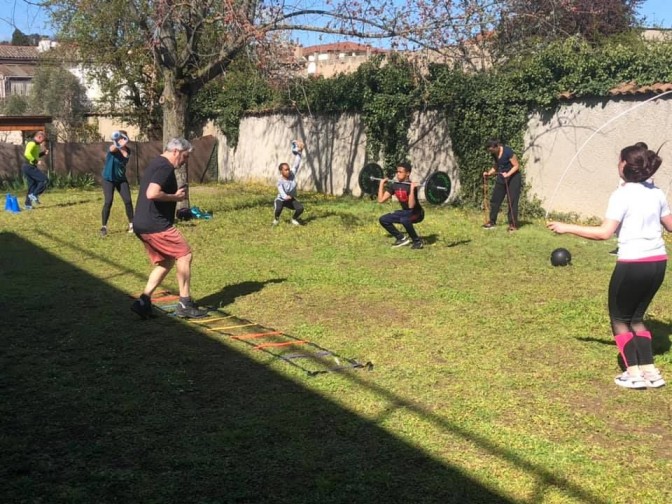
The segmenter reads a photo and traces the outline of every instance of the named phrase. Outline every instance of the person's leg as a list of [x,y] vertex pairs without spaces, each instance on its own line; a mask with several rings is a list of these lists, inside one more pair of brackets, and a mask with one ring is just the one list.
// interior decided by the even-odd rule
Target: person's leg
[[32,201],[29,195],[33,195],[37,185],[37,181],[34,179],[33,174],[34,174],[33,170],[37,170],[33,166],[25,162],[22,166],[22,171],[24,176],[27,180],[28,188],[25,200],[25,206],[32,206]]
[[147,283],[143,292],[144,295],[151,299],[151,295],[159,285],[160,285],[174,265],[175,261],[172,259],[167,258],[156,264],[149,276]]
[[178,258],[176,261],[176,271],[180,298],[191,298],[190,291],[190,279],[192,254],[190,253]]
[[298,200],[294,199],[290,201],[294,212],[292,219],[296,221],[299,217],[304,211],[304,207]]
[[411,210],[403,210],[400,218],[400,222],[413,242],[417,242],[421,240],[414,228],[414,223],[420,223],[424,218],[424,214],[415,213]]
[[129,183],[126,181],[122,181],[124,182],[119,183],[118,188],[119,193],[124,203],[125,207],[125,211],[129,225],[129,229],[132,229],[132,223],[134,215]]
[[277,224],[283,209],[284,208],[283,201],[275,198],[274,203],[274,224]]
[[646,388],[646,382],[642,376],[634,331],[631,324],[633,317],[641,296],[641,288],[638,281],[637,265],[642,263],[628,263],[618,262],[615,267],[610,280],[608,295],[609,312],[614,338],[626,369],[625,374],[615,377],[615,384],[627,388]]
[[105,228],[107,227],[107,223],[109,219],[110,212],[114,197],[114,183],[106,180],[102,180],[102,185],[104,200],[102,211],[102,227]]
[[396,238],[399,239],[403,238],[403,234],[396,228],[394,224],[401,222],[401,218],[400,211],[396,211],[391,213],[385,214],[379,218],[379,222],[384,229],[391,235]]
[[500,208],[506,194],[506,188],[505,184],[499,182],[495,182],[493,189],[491,198],[490,203],[490,211],[489,220],[490,224],[495,225]]
[[666,261],[642,263],[637,263],[636,268],[638,272],[640,288],[633,293],[639,294],[639,302],[636,307],[632,317],[631,326],[634,333],[633,341],[637,350],[638,360],[640,370],[645,373],[652,373],[657,371],[654,365],[652,342],[652,335],[642,320],[650,304],[662,283],[664,279],[666,267]]
[[508,180],[508,191],[507,196],[508,210],[507,214],[509,227],[516,228],[519,226],[518,215],[518,208],[522,185],[522,178],[519,172]]
[[36,198],[40,195],[46,190],[48,183],[48,178],[46,174],[41,171],[37,168],[35,168],[35,173],[34,171],[33,176],[36,180],[36,186],[33,193]]

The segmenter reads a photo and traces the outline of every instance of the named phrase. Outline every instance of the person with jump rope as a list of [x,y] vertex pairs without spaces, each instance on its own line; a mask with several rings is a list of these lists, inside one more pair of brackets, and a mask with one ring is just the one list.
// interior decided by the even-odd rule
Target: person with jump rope
[[646,312],[664,279],[667,262],[667,255],[662,233],[663,228],[672,233],[672,216],[665,194],[650,181],[662,163],[658,153],[639,145],[632,145],[621,150],[618,165],[619,174],[624,183],[613,192],[609,200],[605,217],[600,226],[584,226],[551,221],[546,226],[557,234],[567,233],[592,240],[607,240],[616,232],[618,236],[618,258],[608,286],[608,306],[613,336],[626,368],[625,372],[615,378],[614,383],[622,388],[638,389],[663,387],[665,381],[654,364],[651,333],[643,321]]
[[486,179],[496,175],[496,178],[490,202],[489,220],[482,227],[486,229],[493,229],[496,225],[497,217],[504,198],[506,195],[508,206],[508,231],[514,231],[518,229],[518,206],[522,185],[518,159],[512,148],[503,144],[499,139],[491,138],[486,143],[486,148],[491,154],[494,162],[493,167],[483,173],[485,189]]

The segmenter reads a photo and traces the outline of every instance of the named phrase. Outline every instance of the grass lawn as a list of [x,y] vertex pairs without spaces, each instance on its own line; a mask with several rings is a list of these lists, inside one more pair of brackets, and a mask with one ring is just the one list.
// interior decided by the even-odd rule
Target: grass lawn
[[[291,226],[287,209],[279,226],[271,227],[274,187],[229,184],[191,187],[192,204],[214,212],[214,218],[179,225],[194,249],[192,288],[196,300],[218,308],[225,320],[249,322],[249,327],[214,330],[165,315],[143,322],[129,311],[130,296],[141,291],[151,268],[139,239],[126,233],[122,202],[115,199],[108,238],[99,238],[102,190],[47,191],[39,208],[18,214],[0,213],[0,502],[7,503],[495,503],[672,503],[672,387],[643,391],[621,390],[612,383],[619,369],[606,311],[606,288],[616,259],[608,253],[616,244],[554,235],[539,221],[524,221],[521,230],[510,235],[504,226],[482,231],[483,214],[462,209],[429,207],[418,229],[425,240],[424,250],[394,249],[376,219],[399,205],[303,193],[305,226]],[[262,352],[230,335],[259,330],[283,332],[274,341],[303,340],[344,358],[373,363],[373,370],[353,369],[310,376],[306,371],[337,365],[333,356],[291,360],[292,364],[274,355],[297,350],[282,346]],[[671,380],[672,277],[668,277],[648,312],[657,367]],[[553,269],[549,254],[557,247],[567,247],[573,254],[573,266]],[[171,273],[162,288],[176,292],[175,274]]]

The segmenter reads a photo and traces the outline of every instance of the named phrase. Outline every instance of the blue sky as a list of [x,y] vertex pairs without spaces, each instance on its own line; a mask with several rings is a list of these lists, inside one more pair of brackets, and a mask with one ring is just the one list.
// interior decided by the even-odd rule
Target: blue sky
[[[15,27],[27,34],[38,33],[48,35],[52,32],[46,22],[46,15],[37,7],[20,0],[0,0],[0,40],[10,40]],[[647,17],[647,26],[658,26],[666,28],[672,28],[672,0],[646,0],[639,14]],[[305,45],[321,44],[321,38],[319,34],[308,34],[300,36],[300,41]]]

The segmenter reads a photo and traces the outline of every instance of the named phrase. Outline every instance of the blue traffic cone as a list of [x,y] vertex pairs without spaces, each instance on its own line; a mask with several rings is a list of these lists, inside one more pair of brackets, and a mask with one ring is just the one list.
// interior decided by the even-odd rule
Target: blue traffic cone
[[17,196],[12,196],[11,199],[12,208],[15,213],[17,213],[21,211],[21,209],[19,205]]
[[7,193],[6,198],[5,207],[5,211],[13,211],[12,206],[11,194]]

